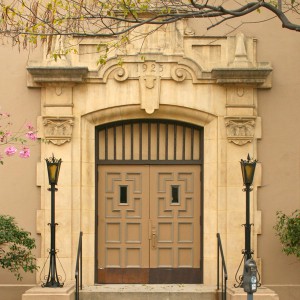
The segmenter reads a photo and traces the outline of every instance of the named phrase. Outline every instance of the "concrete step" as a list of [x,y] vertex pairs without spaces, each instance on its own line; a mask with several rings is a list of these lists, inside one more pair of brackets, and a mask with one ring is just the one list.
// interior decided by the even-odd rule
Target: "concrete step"
[[80,300],[217,300],[216,286],[207,286],[199,284],[150,284],[106,284],[104,285],[89,286],[80,291]]

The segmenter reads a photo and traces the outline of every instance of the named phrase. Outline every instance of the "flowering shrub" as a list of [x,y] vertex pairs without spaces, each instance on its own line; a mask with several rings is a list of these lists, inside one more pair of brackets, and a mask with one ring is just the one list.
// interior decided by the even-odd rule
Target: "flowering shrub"
[[[31,250],[35,248],[35,240],[30,237],[30,233],[25,231],[17,225],[13,217],[2,215],[0,215],[0,268],[6,269],[12,272],[18,280],[22,280],[21,271],[33,273],[37,268],[35,258]],[[27,123],[23,128],[16,132],[11,131],[12,124],[10,121],[10,114],[4,113],[0,111],[0,164],[3,164],[4,155],[9,157],[19,153],[19,157],[24,158],[30,157],[30,150],[28,146],[25,146],[27,142],[36,140],[37,138],[36,132],[31,123]]]
[[[15,133],[11,131],[12,124],[10,121],[10,114],[4,113],[0,111],[0,164],[3,164],[5,154],[8,157],[12,156],[18,153],[20,158],[26,158],[30,157],[30,149],[28,146],[24,146],[30,141],[37,141],[37,136],[36,131],[31,123],[26,123],[25,126]],[[1,146],[4,146],[4,153],[3,150]]]

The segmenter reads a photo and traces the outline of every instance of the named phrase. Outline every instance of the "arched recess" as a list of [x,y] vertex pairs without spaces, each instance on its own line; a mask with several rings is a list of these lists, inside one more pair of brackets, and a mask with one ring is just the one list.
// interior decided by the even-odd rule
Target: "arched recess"
[[[87,244],[91,245],[91,239],[97,244],[95,238],[97,234],[95,226],[97,219],[97,195],[95,192],[97,188],[97,181],[95,169],[96,162],[95,157],[95,130],[97,126],[116,122],[142,119],[145,120],[161,120],[172,123],[175,121],[181,124],[187,124],[193,127],[204,128],[202,139],[205,145],[205,140],[216,140],[216,130],[211,130],[217,128],[217,118],[209,113],[193,110],[188,108],[165,105],[161,105],[159,110],[153,115],[148,115],[136,105],[130,106],[116,107],[94,112],[93,112],[82,117],[81,125],[82,167],[82,191],[81,193],[82,203],[91,202],[87,197],[93,197],[95,200],[93,205],[89,209],[93,211],[94,215],[90,214],[89,223],[89,233],[87,237]],[[203,248],[203,243],[201,240],[201,270],[200,281],[203,282],[203,276],[202,272],[203,266],[203,261],[205,261],[205,251]],[[87,258],[89,266],[96,265],[95,254],[89,254]],[[206,227],[203,223],[203,207],[202,209],[201,221],[203,226],[199,227],[199,233],[203,239],[203,227]],[[98,274],[95,269],[93,281],[98,283]],[[203,188],[201,191],[201,199],[205,197]],[[92,281],[91,274],[86,274],[90,282]],[[208,152],[205,146],[202,153]],[[84,176],[87,174],[95,174],[95,176]],[[93,225],[95,230],[91,229]],[[98,250],[96,246],[95,253]],[[169,282],[174,281],[172,278]],[[199,282],[198,279],[194,282]]]

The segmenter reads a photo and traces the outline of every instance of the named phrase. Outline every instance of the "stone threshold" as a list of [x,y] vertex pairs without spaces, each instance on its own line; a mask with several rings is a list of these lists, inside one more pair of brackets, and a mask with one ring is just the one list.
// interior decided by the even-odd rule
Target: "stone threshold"
[[82,292],[89,292],[112,293],[155,293],[204,293],[211,292],[215,293],[217,291],[216,286],[209,286],[201,284],[97,284],[99,285],[88,286],[84,286]]

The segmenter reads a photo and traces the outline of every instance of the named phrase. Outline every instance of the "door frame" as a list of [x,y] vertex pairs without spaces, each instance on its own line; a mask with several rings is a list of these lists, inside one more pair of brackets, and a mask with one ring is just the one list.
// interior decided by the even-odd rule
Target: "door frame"
[[[204,220],[204,167],[204,129],[203,127],[188,123],[179,121],[160,119],[132,119],[112,122],[100,125],[95,127],[95,203],[95,235],[94,254],[95,258],[94,273],[94,283],[98,284],[98,214],[98,179],[99,181],[98,172],[98,167],[102,165],[142,165],[140,164],[147,165],[200,165],[200,180],[201,184],[200,193],[200,231],[199,229],[200,239],[200,283],[203,283],[203,269],[204,261],[203,263],[204,251],[204,230],[203,226]],[[156,159],[151,159],[149,154],[147,159],[142,159],[142,155],[137,159],[127,159],[122,155],[122,159],[117,159],[115,154],[113,159],[108,159],[106,153],[104,159],[99,158],[100,143],[99,132],[101,130],[105,130],[105,137],[106,143],[105,148],[105,152],[107,152],[107,128],[116,128],[118,126],[122,126],[123,146],[122,145],[123,152],[125,148],[124,142],[125,136],[124,126],[130,124],[155,124],[164,124],[174,126],[174,132],[176,126],[181,126],[184,128],[190,128],[199,132],[199,157],[196,159],[185,160],[187,159],[176,159],[176,153],[174,153],[175,159]],[[175,143],[176,141],[176,133],[174,133],[174,150],[176,147]],[[151,146],[148,146],[148,153],[150,150]],[[114,152],[116,152],[116,148],[114,145]],[[142,150],[142,146],[140,146],[140,151]],[[113,129],[115,134],[117,132]],[[148,139],[148,144],[150,143]],[[148,132],[149,136],[150,132]]]

